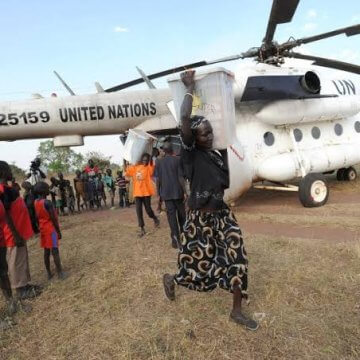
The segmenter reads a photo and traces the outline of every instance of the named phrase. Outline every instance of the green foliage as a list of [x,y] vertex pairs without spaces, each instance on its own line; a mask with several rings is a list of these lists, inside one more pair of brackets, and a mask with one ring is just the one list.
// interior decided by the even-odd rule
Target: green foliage
[[83,167],[84,163],[84,158],[82,154],[76,152],[68,147],[54,147],[53,140],[48,140],[40,143],[37,156],[41,159],[42,163],[49,171],[54,173],[58,172],[69,173],[72,171]]
[[95,166],[97,166],[101,171],[105,171],[107,168],[111,167],[111,156],[106,156],[100,152],[94,151],[90,151],[92,152],[88,152],[85,157],[87,161],[91,159],[94,161]]
[[25,179],[26,175],[25,171],[14,164],[16,163],[12,163],[11,165],[10,163],[10,167],[12,171],[13,176],[16,180],[17,182],[21,182]]

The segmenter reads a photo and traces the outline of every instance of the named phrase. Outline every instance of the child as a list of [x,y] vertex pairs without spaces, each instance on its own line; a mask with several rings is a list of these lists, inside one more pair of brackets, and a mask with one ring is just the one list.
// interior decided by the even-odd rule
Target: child
[[65,189],[66,205],[69,214],[74,214],[75,208],[75,197],[74,192],[69,180],[65,180]]
[[21,185],[22,187],[25,191],[23,195],[23,198],[27,207],[30,217],[33,230],[35,234],[39,234],[38,224],[35,212],[34,201],[35,201],[35,197],[33,193],[33,189],[31,183],[27,181],[24,181]]
[[123,175],[122,171],[117,171],[118,178],[117,176],[116,181],[116,183],[119,189],[119,207],[129,207],[129,203],[127,191],[127,184],[130,182],[124,178]]
[[44,261],[49,281],[53,275],[50,268],[50,251],[52,254],[58,276],[62,280],[66,278],[66,275],[63,271],[61,264],[59,250],[59,240],[62,238],[57,217],[52,202],[46,199],[49,194],[49,187],[47,183],[43,182],[38,182],[34,187],[34,191],[38,198],[35,202],[35,210],[39,223],[41,238],[41,247],[44,248]]
[[155,215],[151,207],[151,196],[155,194],[154,186],[151,179],[153,175],[154,171],[154,166],[150,159],[150,155],[145,152],[142,156],[141,161],[137,165],[129,166],[126,170],[125,176],[132,177],[134,190],[133,191],[135,200],[137,217],[140,230],[139,233],[139,238],[146,234],[144,226],[145,226],[143,216],[143,205],[145,208],[146,212],[151,219],[153,219],[155,227],[159,227],[160,223],[159,219]]
[[64,215],[64,205],[62,197],[62,192],[60,188],[59,182],[60,181],[53,177],[50,180],[52,184],[49,190],[49,193],[51,190],[51,195],[54,194],[55,202],[55,206],[58,216],[59,214]]
[[59,200],[60,199],[61,199],[61,203],[60,210],[63,215],[65,215],[65,207],[67,207],[66,198],[66,191],[65,189],[66,185],[66,181],[64,178],[64,177],[63,173],[59,172],[58,175],[57,184],[59,188],[59,194],[57,194]]
[[[75,171],[76,176],[73,181],[75,190],[77,205],[78,210],[80,213],[80,208],[82,209],[85,203],[86,210],[88,208],[87,201],[87,197],[86,197],[84,180],[83,178],[80,170],[76,170],[76,173]],[[81,199],[82,197],[83,203],[84,204],[80,204]]]
[[105,187],[103,182],[101,173],[98,173],[96,179],[95,178],[96,190],[95,196],[96,200],[96,203],[99,209],[100,207],[101,209],[101,201],[102,199],[106,208],[106,200]]
[[111,209],[114,209],[115,188],[115,184],[114,180],[112,176],[112,171],[111,169],[107,169],[103,179],[105,185],[108,192],[110,196],[111,202]]
[[84,185],[84,190],[87,201],[89,205],[89,208],[92,209],[94,208],[94,194],[93,181],[90,181],[88,174],[84,171],[83,170],[81,177],[83,181]]

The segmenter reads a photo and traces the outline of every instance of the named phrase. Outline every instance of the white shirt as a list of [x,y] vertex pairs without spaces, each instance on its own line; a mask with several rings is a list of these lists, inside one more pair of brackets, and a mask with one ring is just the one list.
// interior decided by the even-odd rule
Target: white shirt
[[29,172],[31,175],[28,179],[28,180],[31,184],[33,186],[37,183],[44,180],[41,176],[39,170],[32,170],[31,167]]

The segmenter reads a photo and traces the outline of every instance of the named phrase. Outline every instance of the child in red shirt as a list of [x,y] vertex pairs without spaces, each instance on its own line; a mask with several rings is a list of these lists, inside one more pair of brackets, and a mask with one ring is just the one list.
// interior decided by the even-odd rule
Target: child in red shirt
[[63,271],[60,259],[59,248],[59,240],[62,238],[57,217],[56,212],[52,204],[52,202],[46,199],[47,195],[50,193],[48,184],[44,182],[38,182],[34,187],[34,191],[38,198],[35,202],[35,211],[38,219],[41,239],[41,247],[44,248],[44,262],[49,281],[53,275],[50,268],[50,252],[52,254],[58,276],[62,280],[66,278],[66,275]]
[[30,284],[30,274],[26,241],[33,236],[33,231],[28,211],[24,200],[20,197],[18,192],[8,185],[8,181],[12,180],[12,174],[10,166],[5,161],[0,161],[0,198],[5,210],[5,221],[0,222],[0,227],[3,234],[3,244],[7,249],[7,255],[8,274],[12,288],[16,289],[18,299],[32,298],[41,294],[41,289],[39,286]]

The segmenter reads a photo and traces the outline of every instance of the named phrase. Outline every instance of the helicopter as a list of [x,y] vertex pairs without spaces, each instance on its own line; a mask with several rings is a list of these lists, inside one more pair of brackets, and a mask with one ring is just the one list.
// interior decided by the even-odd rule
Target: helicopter
[[[243,194],[251,187],[296,191],[303,206],[314,207],[325,205],[329,196],[329,189],[324,173],[336,171],[338,180],[354,180],[357,176],[354,166],[360,162],[360,77],[360,65],[294,52],[295,47],[340,35],[352,36],[360,34],[360,24],[300,39],[291,38],[284,43],[278,44],[274,39],[277,25],[291,22],[301,0],[273,0],[272,6],[264,39],[259,47],[254,47],[242,53],[209,61],[203,60],[148,75],[138,68],[141,77],[107,89],[96,83],[97,93],[89,95],[76,95],[69,89],[71,96],[44,98],[39,96],[35,99],[24,101],[0,103],[0,141],[9,141],[33,138],[54,138],[54,146],[83,146],[83,137],[88,136],[126,133],[129,129],[138,128],[157,136],[178,134],[178,127],[172,107],[172,95],[169,88],[156,89],[152,80],[190,69],[245,59],[254,59],[255,64],[235,73],[233,89],[236,113],[236,141],[228,147],[230,176],[230,187],[226,192],[226,200],[231,202]],[[305,68],[283,66],[286,58],[312,61],[312,65]],[[123,91],[131,87],[146,82],[149,90]],[[294,180],[298,180],[298,186],[286,184]],[[272,184],[257,185],[262,180]],[[321,68],[334,69],[331,74]]]

